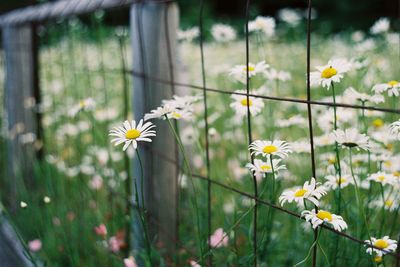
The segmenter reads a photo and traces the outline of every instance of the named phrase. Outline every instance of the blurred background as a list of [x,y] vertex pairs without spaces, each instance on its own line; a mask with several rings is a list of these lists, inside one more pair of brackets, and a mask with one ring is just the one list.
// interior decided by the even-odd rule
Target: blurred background
[[[341,31],[367,30],[379,17],[397,18],[400,13],[400,5],[398,0],[354,0],[350,1],[346,0],[338,0],[333,2],[321,0],[314,0],[313,5],[319,20],[317,27],[323,33],[329,33]],[[235,25],[243,22],[245,0],[218,0],[216,1],[205,1],[206,7],[206,24],[212,24],[211,18],[217,18],[221,21]],[[277,0],[271,0],[267,1],[259,0],[253,0],[251,13],[254,14],[261,14],[265,16],[275,16],[280,9],[287,8],[299,9],[304,10],[307,5],[307,1],[303,0],[289,0],[285,1]],[[198,18],[198,9],[200,2],[199,0],[178,0],[181,14],[181,24],[183,28],[196,25]],[[51,2],[43,0],[39,1],[31,0],[2,0],[0,3],[0,14],[4,13],[16,8],[43,2]],[[112,25],[118,24],[123,25],[128,23],[128,13],[126,10],[108,14],[106,22]],[[396,29],[400,25],[395,25]]]

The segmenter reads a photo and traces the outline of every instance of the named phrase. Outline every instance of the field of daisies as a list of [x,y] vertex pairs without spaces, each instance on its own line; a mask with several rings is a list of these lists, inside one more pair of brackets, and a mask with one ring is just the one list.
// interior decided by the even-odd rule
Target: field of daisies
[[[214,266],[258,266],[311,266],[316,254],[316,266],[395,266],[399,235],[400,183],[400,112],[385,112],[379,109],[399,110],[398,99],[400,95],[399,34],[393,30],[393,21],[384,17],[375,22],[368,31],[345,32],[327,36],[312,31],[311,38],[311,99],[319,103],[311,106],[315,168],[313,174],[307,104],[306,23],[302,11],[283,9],[274,17],[254,16],[249,23],[249,65],[246,66],[244,27],[237,28],[218,22],[205,29],[204,66],[207,88],[216,89],[207,92],[208,154],[206,148],[203,91],[179,85],[177,95],[163,101],[139,120],[133,120],[130,88],[133,77],[121,70],[132,62],[127,28],[107,29],[93,39],[87,37],[88,28],[78,20],[70,23],[67,38],[47,38],[40,51],[42,102],[38,103],[28,97],[20,107],[41,112],[45,140],[37,140],[35,134],[25,131],[23,124],[7,130],[5,126],[5,112],[1,110],[1,183],[5,189],[11,183],[7,180],[5,161],[7,140],[15,138],[25,146],[45,147],[45,160],[35,162],[35,188],[31,188],[22,178],[16,179],[17,197],[12,204],[2,188],[3,210],[19,234],[30,261],[49,266],[208,266],[211,260]],[[133,217],[128,200],[139,202],[138,188],[134,185],[127,191],[132,175],[126,167],[130,159],[140,157],[136,150],[165,135],[154,124],[168,124],[179,148],[182,169],[179,178],[179,238],[176,255],[163,255],[161,245],[153,241],[147,233],[148,220],[145,210],[138,209],[139,216]],[[202,86],[202,70],[198,27],[178,31],[178,64],[175,74],[182,83]],[[132,237],[126,232],[133,220],[144,228],[143,250],[128,250]],[[197,177],[206,177],[241,192],[236,192],[215,184],[211,186],[211,236],[208,231],[207,182]],[[48,36],[57,32],[55,28],[48,30]],[[245,93],[249,82],[250,96]],[[256,193],[258,205],[252,198]],[[315,13],[314,23],[319,23]]]

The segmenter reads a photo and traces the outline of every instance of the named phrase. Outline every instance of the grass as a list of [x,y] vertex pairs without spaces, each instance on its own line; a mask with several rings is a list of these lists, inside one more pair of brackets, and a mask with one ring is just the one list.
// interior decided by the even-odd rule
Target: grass
[[[122,259],[127,256],[127,251],[112,253],[106,247],[108,238],[122,233],[130,219],[126,199],[125,185],[128,174],[123,161],[124,154],[121,147],[113,147],[109,142],[108,132],[110,127],[125,120],[122,110],[132,108],[130,102],[125,106],[123,76],[127,77],[131,87],[132,77],[123,72],[118,39],[113,31],[101,28],[88,38],[88,29],[78,24],[67,27],[62,23],[51,30],[64,32],[65,38],[52,39],[52,35],[43,35],[40,53],[40,77],[44,109],[43,113],[45,160],[33,162],[35,173],[32,183],[19,176],[16,181],[17,197],[11,200],[7,197],[9,178],[4,170],[1,175],[2,196],[11,218],[26,241],[40,238],[44,247],[33,255],[50,266],[123,266]],[[230,95],[208,92],[210,124],[211,179],[253,195],[252,177],[244,167],[249,161],[246,122],[235,122],[235,112],[229,106],[231,101]],[[332,57],[366,59],[370,62],[367,67],[349,73],[335,88],[339,97],[349,85],[368,94],[374,84],[398,78],[400,67],[398,63],[398,46],[382,37],[374,38],[375,48],[361,52],[347,34],[324,38],[315,33],[312,38],[312,67],[325,64]],[[252,200],[213,184],[212,189],[212,231],[220,227],[229,232],[229,246],[212,250],[214,266],[250,266],[253,261],[252,248]],[[314,240],[312,229],[301,220],[259,204],[258,230],[259,266],[293,266],[305,258]],[[274,68],[289,71],[292,77],[290,81],[277,83],[258,78],[252,80],[252,90],[265,85],[267,95],[306,99],[306,51],[305,38],[291,39],[283,33],[272,39],[261,43],[253,36],[250,41],[250,62],[265,60]],[[253,139],[281,139],[289,142],[308,141],[308,124],[279,128],[278,122],[296,115],[306,118],[306,106],[302,104],[264,100],[264,110],[252,119]],[[205,65],[207,86],[231,92],[245,87],[228,76],[228,71],[232,66],[245,63],[245,42],[241,40],[226,44],[210,42],[205,43]],[[371,259],[365,252],[366,248],[323,229],[319,236],[318,266],[328,266],[326,262],[338,266],[373,266]],[[263,179],[258,185],[261,199],[275,202],[282,191],[296,185],[301,185],[311,177],[310,153],[292,153],[285,162],[288,171],[281,173],[273,186],[272,178]],[[180,216],[178,260],[182,266],[199,257],[196,236],[197,229],[192,223],[195,212],[190,202],[192,191],[188,183],[180,189]],[[180,123],[180,131],[195,174],[206,175],[204,141],[203,106],[200,102],[195,105],[196,112],[192,123]],[[370,190],[361,189],[361,195],[372,235],[378,237],[387,235],[396,240],[400,227],[396,224],[398,209],[393,212],[367,206],[366,201],[380,198],[381,188],[372,182]],[[200,47],[196,42],[179,44],[179,66],[177,74],[183,82],[201,85]],[[354,185],[342,189],[342,215],[349,227],[346,233],[362,240],[368,239],[367,233],[355,201]],[[194,178],[203,243],[207,238],[207,183]],[[333,146],[317,146],[316,150],[317,180],[322,182],[329,171],[327,157],[334,153]],[[368,134],[374,136],[384,130],[373,125],[374,119],[381,118],[386,126],[399,117],[379,113],[367,113]],[[90,97],[97,103],[94,111],[81,112],[74,118],[68,117],[68,111],[81,100]],[[326,106],[313,107],[315,137],[326,133],[320,126],[323,122],[320,118],[327,110]],[[351,121],[340,124],[340,128],[355,126],[361,130],[362,116],[361,111],[353,110]],[[332,191],[322,201],[322,207],[335,211],[338,205],[336,193]],[[316,87],[312,92],[312,99],[331,101],[331,91]],[[366,163],[355,162],[357,175],[364,181],[367,176]],[[106,224],[108,231],[107,240],[95,234],[94,227],[102,223]],[[1,168],[6,170],[5,138],[1,137]],[[152,255],[159,266],[167,265],[166,259],[156,249]],[[124,42],[127,52],[125,59],[130,67],[132,55],[129,46],[129,38],[125,35]],[[94,189],[91,182],[96,175],[102,177],[102,188]],[[398,152],[398,141],[390,140],[385,146],[390,146],[394,156]],[[180,88],[180,94],[201,94],[196,89]],[[21,201],[27,202],[28,208],[10,209]],[[341,160],[348,162],[348,151],[340,150]],[[393,266],[394,260],[387,255],[384,266]],[[393,107],[388,97],[380,107]],[[371,174],[379,169],[380,165],[373,161]],[[398,166],[398,158],[394,157],[386,161]],[[295,204],[284,207],[300,213]],[[52,199],[48,205],[43,202],[44,195]],[[311,266],[309,258],[303,266]],[[158,132],[157,138],[162,138],[163,132]],[[340,97],[339,102],[348,100]],[[398,185],[393,191],[398,193]],[[363,153],[358,151],[354,157]]]

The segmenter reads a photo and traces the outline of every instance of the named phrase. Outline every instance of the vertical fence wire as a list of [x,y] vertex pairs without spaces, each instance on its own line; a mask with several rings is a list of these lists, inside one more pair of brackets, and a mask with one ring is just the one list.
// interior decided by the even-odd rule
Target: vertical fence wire
[[[211,167],[209,153],[209,147],[208,132],[209,128],[208,119],[208,114],[207,91],[209,91],[206,86],[205,60],[204,53],[204,31],[203,27],[204,7],[204,0],[200,1],[200,14],[199,18],[200,38],[201,67],[202,75],[202,86],[204,110],[205,132],[205,145],[207,172],[205,179],[207,182],[207,214],[208,236],[211,236],[211,184],[210,173]],[[307,19],[307,98],[308,123],[310,142],[311,154],[311,164],[313,177],[317,180],[316,171],[312,116],[312,105],[310,83],[310,69],[311,47],[311,13],[312,1],[308,0]],[[247,103],[249,103],[249,99],[251,95],[250,90],[249,63],[249,28],[248,30],[250,0],[246,0],[246,24],[245,31],[246,45],[246,91]],[[253,263],[257,267],[257,206],[258,202],[257,182],[253,174],[254,190],[254,199],[253,234],[253,252],[254,256]],[[170,83],[173,93],[175,93],[175,87],[174,66],[172,58],[170,43],[170,38],[168,28],[168,8],[166,8],[164,13],[165,23],[165,31],[167,42],[167,49],[170,72]],[[140,52],[142,71],[146,76],[145,47],[142,40],[143,33],[142,16],[143,6],[140,2],[141,7],[138,12],[138,33],[140,41]],[[314,230],[314,244],[312,262],[313,267],[317,266],[317,248],[318,228]],[[252,141],[251,122],[251,117],[249,105],[247,105],[247,131],[249,145]],[[123,73],[127,74],[126,64],[124,61],[124,52],[121,45],[122,69]],[[102,57],[101,62],[101,72],[103,76],[103,82],[105,83],[104,59]],[[400,251],[398,248],[396,266],[400,266]],[[212,266],[212,252],[207,257],[208,265]],[[73,66],[73,71],[74,83],[76,83],[76,66]],[[107,93],[106,85],[103,84],[105,92],[105,100],[107,103]],[[146,87],[146,78],[142,78],[145,89]],[[65,74],[62,70],[62,77],[65,83]],[[125,77],[124,75],[124,91],[126,86]],[[210,242],[208,242],[208,248],[211,252]],[[251,154],[251,160],[253,164],[253,157]],[[123,115],[127,115],[126,109]],[[400,14],[400,3],[398,13]],[[315,207],[317,213],[319,208]],[[399,45],[399,55],[400,53],[400,43]],[[64,83],[64,88],[68,87]],[[177,155],[177,149],[174,154]],[[147,111],[149,107],[145,107]],[[70,64],[72,59],[69,59]],[[62,61],[61,65],[64,65]]]
[[[249,24],[249,16],[250,0],[247,0],[245,8],[245,43],[246,49],[245,47],[246,59],[246,83],[247,117],[247,125],[248,145],[252,144],[252,129],[251,125],[250,100],[250,88],[249,65]],[[254,201],[253,222],[253,234],[252,238],[253,246],[253,265],[256,267],[257,265],[257,227],[258,207],[258,203]],[[258,199],[258,189],[256,176],[253,172],[252,174],[254,197]],[[254,164],[254,158],[253,154],[250,154],[251,163]]]
[[[205,61],[204,54],[204,9],[204,0],[200,0],[200,4],[199,21],[200,41],[201,68],[202,79],[203,93],[204,116],[205,128],[205,137],[206,167],[207,175],[206,173],[207,178],[210,178],[210,173],[211,169],[209,147],[209,136],[208,109],[206,83]],[[207,183],[207,219],[208,237],[211,237],[212,218],[211,201],[211,183],[209,180]],[[210,253],[207,258],[208,265],[212,267],[212,254]],[[211,251],[211,243],[212,242],[208,241],[208,251]]]
[[[123,117],[124,119],[128,118],[129,112],[129,89],[127,75],[126,69],[127,70],[126,56],[125,41],[126,41],[125,36],[125,30],[121,30],[124,32],[121,32],[117,35],[119,48],[119,52],[121,60],[121,70],[123,97]],[[130,197],[132,193],[132,188],[130,166],[130,160],[128,155],[124,154],[124,168],[127,174],[125,184],[125,191],[126,199],[125,203],[126,207],[126,212],[130,219],[131,215],[129,211],[130,203]],[[127,220],[125,228],[126,230],[126,234],[125,239],[128,246],[127,252],[129,256],[131,240],[131,236],[130,231],[131,227],[130,220]]]
[[[397,3],[397,18],[398,34],[398,38],[399,38],[398,42],[399,62],[400,60],[400,0],[398,0]],[[400,241],[400,235],[399,233],[398,240],[398,245],[396,255],[396,267],[400,267],[400,245],[399,247]],[[397,212],[398,212],[397,210],[396,214],[397,216]]]
[[[310,72],[311,50],[311,24],[312,0],[308,0],[307,19],[307,53],[306,57],[307,65],[307,101],[311,101],[311,95]],[[312,175],[317,181],[316,170],[315,159],[314,142],[313,131],[312,114],[312,110],[310,102],[308,102],[307,105],[308,120],[309,136],[311,156]],[[318,237],[318,227],[314,231],[313,251],[312,262],[312,266],[315,267],[317,263],[317,251],[318,247],[317,243]],[[317,205],[314,206],[316,214],[318,212],[318,208]]]
[[[176,40],[171,40],[169,31],[170,27],[169,22],[169,11],[170,3],[160,4],[164,6],[164,33],[166,41],[167,55],[169,70],[169,78],[171,82],[170,88],[173,96],[176,94],[175,83],[175,63],[172,57],[172,53],[171,42],[176,42]],[[175,248],[177,247],[177,243],[179,239],[179,220],[180,216],[179,201],[180,197],[179,186],[179,172],[176,176],[177,181],[177,185],[178,189],[175,198],[177,207],[176,210],[177,214],[176,215],[176,228],[177,230],[175,234]],[[174,155],[175,159],[179,162],[179,152],[178,147],[176,143],[174,143]],[[174,120],[174,127],[179,134],[179,127],[177,121],[178,120]],[[179,257],[176,258],[179,259]]]

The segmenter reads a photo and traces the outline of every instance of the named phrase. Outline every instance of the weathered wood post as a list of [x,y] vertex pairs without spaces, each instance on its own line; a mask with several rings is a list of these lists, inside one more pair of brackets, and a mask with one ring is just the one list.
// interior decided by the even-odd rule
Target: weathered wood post
[[[10,182],[10,202],[16,204],[16,187],[15,183],[16,179],[22,177],[29,186],[33,186],[34,182],[33,171],[33,167],[38,154],[33,142],[29,142],[27,144],[22,136],[27,133],[34,134],[36,138],[40,138],[40,115],[37,111],[35,103],[40,103],[38,75],[38,54],[35,30],[33,24],[28,24],[18,25],[7,25],[2,28],[2,35],[6,66],[5,85],[5,104],[8,135],[9,139],[7,148],[8,152],[8,178]],[[31,135],[33,141],[35,138]]]
[[[131,9],[131,31],[133,50],[133,88],[134,92],[133,99],[134,114],[136,120],[143,118],[144,114],[160,105],[162,100],[171,98],[174,90],[172,85],[157,82],[145,76],[170,81],[172,76],[176,78],[177,73],[173,73],[176,65],[176,53],[177,41],[176,34],[178,23],[178,9],[176,4],[172,2],[164,3],[158,3],[154,1],[147,1],[144,3],[134,4]],[[166,254],[170,257],[174,255],[177,238],[177,193],[178,170],[177,165],[164,159],[156,153],[161,153],[170,158],[176,160],[176,145],[174,137],[166,121],[155,121],[157,134],[152,143],[144,149],[140,148],[140,154],[143,162],[144,172],[144,192],[139,192],[145,195],[145,207],[148,212],[149,229],[151,238],[156,240],[157,245],[165,249]],[[140,225],[134,225],[134,246],[140,247],[142,230]],[[136,158],[133,182],[140,184],[140,169]],[[143,73],[144,77],[139,76],[134,73]]]
[[[2,34],[3,46],[5,57],[5,98],[6,122],[8,135],[7,152],[7,181],[9,182],[6,189],[8,199],[12,208],[16,208],[19,202],[17,199],[17,179],[24,179],[25,183],[30,187],[34,185],[34,174],[33,170],[36,159],[40,154],[33,142],[35,138],[30,141],[25,139],[23,134],[29,133],[31,137],[35,136],[40,139],[40,115],[37,111],[35,103],[40,103],[38,75],[38,54],[35,31],[35,27],[30,23],[21,25],[7,25],[2,28]],[[34,265],[26,258],[23,246],[17,236],[17,234],[5,217],[0,207],[0,266],[6,266],[25,267]]]
[[35,265],[29,261],[26,255],[24,255],[24,248],[21,243],[16,233],[11,225],[4,216],[3,212],[0,209],[0,260],[1,266],[8,267],[32,267]]

